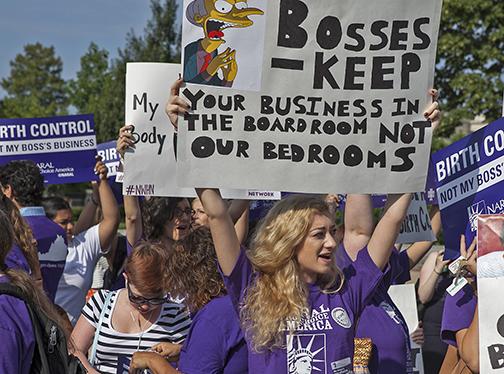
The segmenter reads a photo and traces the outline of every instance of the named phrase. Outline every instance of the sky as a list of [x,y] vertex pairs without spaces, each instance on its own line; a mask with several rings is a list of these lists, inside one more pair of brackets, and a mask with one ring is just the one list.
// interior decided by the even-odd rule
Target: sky
[[[134,30],[136,34],[141,35],[151,15],[149,0],[86,0],[82,1],[70,0],[0,0],[0,78],[6,78],[10,73],[10,67],[9,63],[18,53],[22,53],[24,45],[39,42],[45,46],[54,46],[56,55],[62,58],[63,64],[63,79],[75,78],[80,66],[80,58],[87,50],[91,42],[95,42],[99,47],[108,50],[111,58],[117,56],[117,48],[124,48],[126,35],[130,30]],[[0,88],[0,99],[6,93]]]

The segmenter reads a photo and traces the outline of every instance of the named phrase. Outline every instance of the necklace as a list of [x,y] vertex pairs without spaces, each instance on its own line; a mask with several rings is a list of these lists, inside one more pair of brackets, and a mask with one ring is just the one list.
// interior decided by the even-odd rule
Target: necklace
[[140,331],[139,332],[140,334],[136,350],[137,351],[139,350],[146,327],[152,316],[155,309],[151,310],[148,317],[145,322],[143,326],[139,317],[137,318],[134,316],[133,311],[130,310],[130,315],[132,319],[133,322],[138,321],[138,327]]

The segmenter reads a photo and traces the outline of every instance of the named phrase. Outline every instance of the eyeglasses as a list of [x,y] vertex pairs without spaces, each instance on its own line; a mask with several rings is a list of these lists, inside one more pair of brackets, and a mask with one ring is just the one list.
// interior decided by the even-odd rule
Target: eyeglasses
[[161,298],[145,298],[141,296],[136,295],[131,291],[129,283],[127,285],[128,295],[129,301],[135,304],[140,305],[148,304],[151,305],[159,305],[164,303],[168,301],[168,295],[165,296]]
[[183,209],[179,209],[181,208],[176,207],[174,211],[174,213],[175,217],[180,218],[181,218],[185,215],[190,216],[192,215],[192,210],[189,208]]

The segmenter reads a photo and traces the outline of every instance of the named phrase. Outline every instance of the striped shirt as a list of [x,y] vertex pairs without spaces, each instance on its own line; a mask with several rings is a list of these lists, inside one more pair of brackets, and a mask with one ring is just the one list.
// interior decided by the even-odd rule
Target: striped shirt
[[119,291],[111,291],[101,290],[94,294],[83,309],[82,314],[90,324],[97,328],[103,306],[108,292],[112,292],[111,300],[104,316],[97,343],[95,363],[91,363],[100,373],[119,373],[128,372],[129,363],[134,352],[147,350],[159,342],[168,342],[178,344],[183,342],[189,330],[191,319],[184,305],[170,301],[164,304],[156,322],[143,332],[139,333],[123,333],[115,330],[111,325],[111,313],[113,313]]

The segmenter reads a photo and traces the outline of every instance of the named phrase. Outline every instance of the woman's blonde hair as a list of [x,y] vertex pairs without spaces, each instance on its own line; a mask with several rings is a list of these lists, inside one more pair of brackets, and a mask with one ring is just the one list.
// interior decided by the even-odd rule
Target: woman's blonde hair
[[[315,214],[324,215],[332,219],[327,206],[324,201],[318,198],[298,195],[292,195],[276,204],[265,217],[256,231],[251,246],[251,250],[246,253],[257,275],[254,281],[247,290],[241,310],[241,316],[242,324],[247,335],[251,339],[254,350],[258,351],[285,346],[285,320],[299,320],[308,309],[307,301],[308,291],[306,284],[301,277],[296,256],[297,250],[307,236],[311,227]],[[333,293],[340,290],[344,281],[343,274],[334,263],[333,270],[326,276],[320,277],[317,282],[323,292]]]

